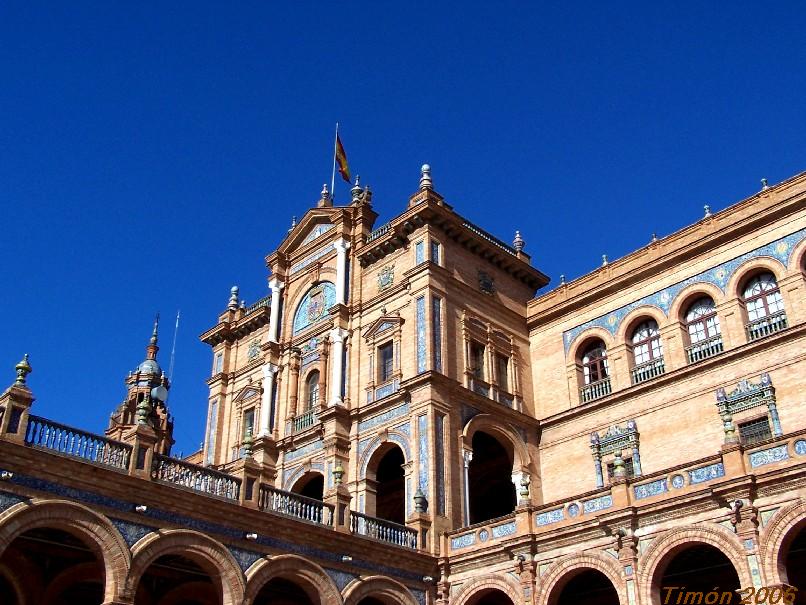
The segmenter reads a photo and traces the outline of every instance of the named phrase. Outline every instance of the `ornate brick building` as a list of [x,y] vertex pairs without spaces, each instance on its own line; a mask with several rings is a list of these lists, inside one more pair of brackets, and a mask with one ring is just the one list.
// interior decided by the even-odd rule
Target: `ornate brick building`
[[739,601],[735,591],[760,597],[759,602],[806,602],[797,590],[806,588],[806,174],[798,175],[624,257],[534,298],[549,279],[532,265],[519,233],[510,246],[465,219],[434,190],[429,167],[423,167],[419,188],[401,214],[378,228],[370,191],[355,184],[349,205],[334,206],[327,190],[267,259],[269,295],[246,307],[235,288],[217,323],[200,337],[213,349],[205,448],[187,460],[171,457],[173,423],[165,403],[169,385],[159,366],[156,327],[143,363],[126,378],[127,396],[113,414],[106,436],[90,434],[35,415],[27,359],[17,366],[17,379],[0,400],[0,599],[13,604],[279,605],[636,605]]

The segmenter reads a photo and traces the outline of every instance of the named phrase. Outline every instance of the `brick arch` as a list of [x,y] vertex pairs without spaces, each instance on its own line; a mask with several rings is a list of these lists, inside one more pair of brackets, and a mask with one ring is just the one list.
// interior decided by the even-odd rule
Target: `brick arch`
[[726,286],[726,295],[729,297],[735,297],[742,298],[741,286],[748,278],[752,274],[760,272],[769,272],[773,274],[778,282],[785,276],[785,268],[782,262],[772,257],[764,256],[760,256],[746,261],[738,266],[731,275]]
[[569,343],[567,359],[573,360],[578,363],[581,363],[582,352],[592,340],[597,339],[604,341],[606,350],[610,351],[615,344],[614,338],[613,334],[606,329],[598,326],[593,326],[584,330]]
[[632,331],[644,320],[649,318],[655,320],[658,326],[659,330],[667,324],[668,320],[665,314],[659,307],[652,305],[641,305],[641,306],[629,312],[620,322],[615,338],[616,344],[627,343],[631,340]]
[[391,443],[398,446],[402,450],[404,457],[404,462],[407,463],[412,460],[411,450],[408,438],[405,434],[391,429],[378,436],[377,436],[370,441],[360,459],[359,470],[359,479],[365,479],[367,474],[368,466],[374,455],[384,444]]
[[674,529],[661,534],[653,540],[639,561],[638,587],[641,592],[640,603],[653,604],[652,595],[654,577],[662,565],[686,546],[698,544],[710,545],[722,552],[729,560],[737,573],[741,586],[753,586],[752,578],[747,563],[746,554],[735,534],[720,525],[710,524],[685,526]]
[[792,273],[802,272],[806,271],[806,237],[796,244],[790,252],[788,267],[789,272]]
[[180,555],[192,560],[209,574],[214,583],[219,582],[223,597],[223,605],[241,605],[245,588],[243,575],[237,562],[227,548],[217,541],[197,531],[185,530],[159,530],[142,537],[132,548],[132,563],[126,583],[126,596],[130,598],[134,597],[141,578],[151,564],[164,555]]
[[484,432],[503,442],[504,448],[513,451],[513,470],[530,468],[530,457],[526,445],[519,434],[509,426],[504,424],[498,419],[489,414],[477,414],[465,426],[462,433],[462,439],[465,449],[472,450],[473,437],[478,430]]
[[675,297],[671,304],[669,312],[669,318],[673,321],[685,322],[685,314],[688,309],[689,305],[699,298],[707,296],[711,298],[717,306],[725,300],[725,293],[717,286],[712,283],[703,281],[691,284],[682,289]]
[[280,555],[275,557],[259,559],[246,572],[246,588],[243,605],[251,605],[262,589],[271,579],[280,578],[294,582],[307,594],[311,601],[320,605],[342,605],[342,597],[334,582],[323,569],[315,563],[297,555]]
[[[31,584],[33,584],[35,590],[40,590],[43,583],[39,577],[38,570],[27,561],[23,564],[27,567],[25,575],[25,581],[21,578],[19,574],[14,574],[11,569],[4,564],[0,565],[0,578],[4,579],[10,585],[13,592],[12,596],[16,598],[15,602],[21,605],[27,605],[41,601],[41,594],[36,594],[29,600]],[[15,559],[15,570],[19,570],[19,559]]]
[[386,605],[418,605],[415,599],[404,585],[390,578],[383,576],[369,576],[371,577],[353,579],[345,588],[343,592],[344,605],[357,605],[364,597],[372,597],[381,601]]
[[311,474],[317,474],[324,477],[325,471],[324,462],[319,461],[317,462],[312,462],[301,465],[295,468],[293,472],[283,481],[283,489],[286,491],[293,491],[293,488],[300,479],[306,475]]
[[587,570],[594,570],[600,572],[610,581],[617,593],[620,604],[625,605],[628,601],[626,591],[626,586],[622,578],[622,568],[615,559],[596,552],[586,552],[561,558],[555,561],[537,581],[535,601],[536,605],[549,605],[554,602],[567,583],[577,575]]
[[72,585],[94,580],[96,578],[99,564],[97,561],[90,563],[85,563],[69,567],[54,577],[48,584],[42,600],[43,603],[49,603],[54,602],[59,594]]
[[798,531],[806,525],[806,500],[802,499],[777,511],[769,521],[762,531],[759,540],[760,557],[768,585],[788,582],[783,554]]
[[131,563],[131,557],[125,541],[109,520],[84,506],[73,502],[58,500],[45,500],[35,499],[29,502],[23,502],[15,505],[0,514],[0,556],[17,537],[29,530],[39,528],[51,528],[65,531],[84,541],[103,565],[104,573],[104,597],[106,601],[114,600],[124,588],[126,579]]
[[451,599],[451,605],[466,605],[475,596],[479,593],[487,589],[495,589],[500,591],[506,595],[515,605],[523,602],[522,588],[519,583],[510,576],[502,574],[496,575],[487,574],[474,579],[463,585],[458,592],[456,596]]

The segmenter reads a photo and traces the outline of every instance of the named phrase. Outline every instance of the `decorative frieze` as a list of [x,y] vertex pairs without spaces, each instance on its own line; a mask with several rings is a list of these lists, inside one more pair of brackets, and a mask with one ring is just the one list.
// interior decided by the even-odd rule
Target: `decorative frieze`
[[[689,484],[696,484],[705,482],[725,476],[724,464],[720,462],[690,470],[687,471],[689,476]],[[673,480],[673,486],[678,487],[674,483],[674,477]]]
[[789,458],[787,447],[785,444],[761,450],[756,451],[749,454],[749,459],[751,467],[755,468],[766,465],[775,463]]
[[565,517],[563,508],[558,508],[553,510],[536,513],[534,519],[535,525],[540,526],[548,525],[562,521]]
[[513,521],[500,525],[492,527],[491,531],[494,538],[500,538],[512,535],[516,532],[516,523]]
[[404,403],[404,404],[363,420],[358,423],[358,429],[359,433],[386,423],[394,419],[409,414],[409,408],[408,403]]
[[667,479],[665,478],[655,480],[644,484],[637,485],[633,487],[634,493],[636,499],[642,499],[659,495],[668,491],[668,486]]

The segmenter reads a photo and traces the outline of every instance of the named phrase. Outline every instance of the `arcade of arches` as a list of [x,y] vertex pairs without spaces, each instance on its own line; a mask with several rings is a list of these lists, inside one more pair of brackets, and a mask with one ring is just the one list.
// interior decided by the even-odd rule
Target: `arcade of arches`
[[473,456],[468,471],[470,502],[470,525],[509,514],[515,510],[516,501],[515,487],[511,480],[513,465],[513,457],[496,438],[483,431],[476,431],[472,439]]

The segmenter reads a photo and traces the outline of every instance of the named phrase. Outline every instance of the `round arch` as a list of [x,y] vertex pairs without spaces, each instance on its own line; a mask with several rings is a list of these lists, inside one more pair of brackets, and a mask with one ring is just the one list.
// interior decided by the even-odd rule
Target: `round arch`
[[478,593],[488,589],[494,589],[503,593],[515,604],[523,602],[522,589],[520,584],[508,575],[495,575],[487,574],[474,579],[463,585],[451,602],[457,605],[465,605],[471,601]]
[[340,593],[334,582],[323,569],[315,563],[296,555],[280,555],[275,557],[259,559],[246,572],[246,589],[243,604],[252,605],[263,587],[274,578],[282,578],[297,583],[313,602],[323,605],[342,605],[343,601]]
[[651,603],[655,577],[661,565],[687,546],[701,544],[712,546],[722,552],[732,564],[739,578],[741,587],[753,585],[745,553],[735,534],[723,527],[715,524],[708,525],[686,526],[674,529],[660,535],[653,540],[639,561],[638,585],[641,592],[641,603]]
[[582,354],[587,346],[594,340],[599,340],[603,341],[607,350],[611,350],[615,344],[614,338],[613,334],[604,328],[597,326],[593,326],[586,329],[578,335],[569,345],[567,358],[581,364]]
[[359,466],[360,470],[358,479],[366,479],[369,464],[378,450],[385,445],[390,443],[399,446],[403,453],[405,463],[409,463],[412,459],[411,450],[408,438],[405,434],[394,430],[389,430],[372,439],[361,456]]
[[788,582],[784,553],[789,543],[798,531],[806,525],[806,501],[802,500],[784,507],[776,512],[761,532],[759,539],[759,545],[760,557],[767,582],[769,585]]
[[294,303],[294,310],[292,322],[292,334],[295,335],[326,318],[328,309],[336,304],[336,289],[334,283],[327,281],[320,281],[307,289],[299,300]]
[[30,502],[23,502],[15,505],[0,514],[0,556],[18,536],[32,529],[47,528],[63,530],[86,542],[104,568],[104,599],[108,601],[115,599],[124,588],[127,575],[130,569],[131,559],[128,548],[123,538],[109,520],[84,506],[70,501],[34,499]]
[[417,605],[417,602],[404,585],[390,578],[383,576],[372,576],[364,578],[357,578],[350,582],[343,591],[343,599],[344,605],[358,605],[363,598],[373,597],[381,601],[386,605]]
[[517,432],[508,425],[504,425],[490,414],[477,414],[464,426],[462,434],[463,449],[472,450],[473,435],[480,430],[499,440],[506,449],[513,453],[513,469],[529,470],[531,460],[526,445]]
[[293,491],[292,488],[302,477],[308,474],[319,474],[323,476],[325,472],[324,467],[324,462],[308,462],[296,468],[283,482],[283,490],[288,491]]
[[553,563],[538,581],[535,601],[536,605],[549,605],[556,596],[574,576],[582,572],[592,570],[602,573],[611,583],[615,589],[621,604],[627,604],[626,586],[622,578],[622,569],[616,560],[596,552],[588,552],[560,558]]
[[[14,574],[4,565],[0,565],[0,580],[5,580],[12,591],[17,603],[20,605],[30,605],[26,597],[26,591],[21,579],[18,575]],[[26,582],[33,582],[40,583],[36,573],[31,573],[30,575],[26,574]]]
[[668,319],[661,309],[653,305],[641,305],[641,306],[629,312],[621,321],[615,337],[615,342],[619,344],[626,343],[630,340],[632,331],[643,321],[647,319],[653,319],[657,324],[660,331],[668,322]]
[[133,599],[141,578],[151,564],[164,555],[182,555],[193,561],[209,574],[214,583],[219,582],[223,595],[223,605],[240,605],[243,599],[245,584],[243,575],[237,562],[227,548],[217,541],[198,531],[178,530],[159,530],[142,537],[132,548],[132,564],[126,583],[127,596]]
[[725,293],[717,286],[712,283],[703,281],[691,284],[682,289],[675,297],[670,305],[669,316],[670,320],[684,322],[685,318],[684,316],[690,305],[698,299],[706,296],[711,298],[717,306],[725,300]]
[[741,285],[749,278],[756,273],[768,271],[775,276],[776,281],[780,281],[784,277],[785,269],[782,262],[772,257],[760,256],[746,261],[738,266],[733,272],[728,280],[725,292],[727,296],[731,298],[735,297],[742,298]]
[[788,267],[789,272],[792,273],[802,272],[806,271],[806,237],[793,247],[790,253]]

